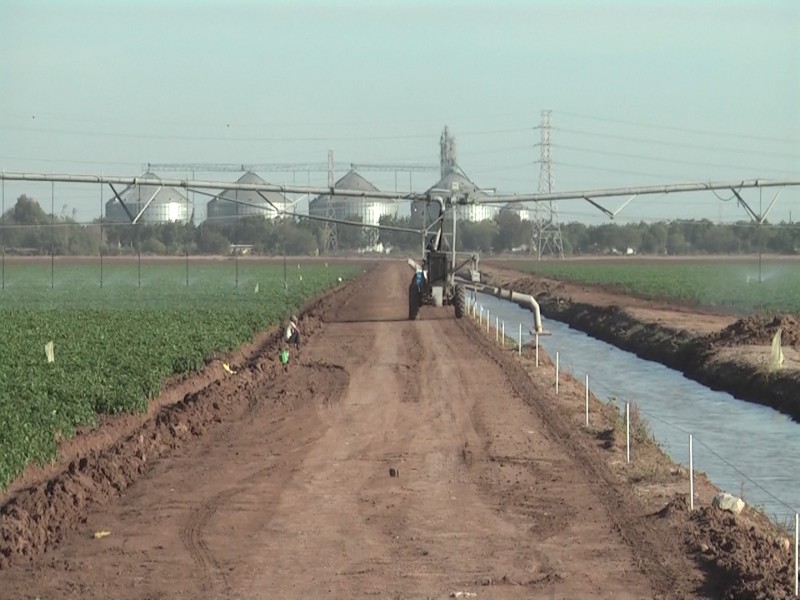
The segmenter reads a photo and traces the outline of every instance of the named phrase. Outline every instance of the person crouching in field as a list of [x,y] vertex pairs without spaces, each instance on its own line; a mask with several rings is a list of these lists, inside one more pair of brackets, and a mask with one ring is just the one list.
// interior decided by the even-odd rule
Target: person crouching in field
[[294,344],[295,350],[299,351],[300,347],[300,334],[298,324],[298,320],[296,316],[292,314],[289,324],[286,329],[285,334],[285,341],[289,344]]

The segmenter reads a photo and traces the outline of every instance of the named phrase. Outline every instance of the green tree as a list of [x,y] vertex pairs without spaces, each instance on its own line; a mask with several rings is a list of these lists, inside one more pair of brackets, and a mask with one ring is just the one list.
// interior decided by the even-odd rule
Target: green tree
[[498,225],[493,221],[486,220],[480,222],[460,221],[458,225],[457,242],[459,249],[466,251],[476,251],[486,254],[493,252],[493,244],[498,232]]
[[498,213],[494,220],[497,226],[497,231],[492,245],[495,252],[509,251],[515,248],[526,246],[530,243],[531,231],[531,226],[530,222],[521,220],[520,215],[512,211],[505,210]]

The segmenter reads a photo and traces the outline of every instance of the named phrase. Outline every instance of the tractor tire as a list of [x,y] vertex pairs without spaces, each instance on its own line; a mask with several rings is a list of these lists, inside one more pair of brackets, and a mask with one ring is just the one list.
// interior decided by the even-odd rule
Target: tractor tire
[[455,288],[454,301],[455,311],[455,315],[457,319],[461,318],[466,314],[467,310],[465,291],[464,287],[461,285],[456,285]]
[[416,281],[412,281],[409,287],[408,293],[409,311],[409,320],[415,320],[417,317],[419,312],[421,301],[421,294],[416,284]]

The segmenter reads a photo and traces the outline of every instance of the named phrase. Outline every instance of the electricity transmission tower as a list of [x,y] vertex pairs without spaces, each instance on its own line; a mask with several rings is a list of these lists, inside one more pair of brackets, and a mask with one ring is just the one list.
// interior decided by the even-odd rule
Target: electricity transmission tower
[[[323,248],[326,255],[338,253],[338,234],[336,222],[326,221],[323,235],[324,239]],[[328,189],[333,190],[335,180],[333,150],[328,150]],[[327,219],[335,219],[336,217],[332,194],[328,194],[326,200],[326,211],[325,215]]]
[[[536,203],[534,210],[534,222],[533,226],[531,250],[535,250],[540,261],[543,255],[547,255],[563,259],[564,258],[561,232],[556,203],[550,201],[546,203]],[[551,153],[551,137],[550,110],[543,110],[540,128],[541,137],[540,142],[540,162],[539,193],[551,193],[553,189],[553,175]]]

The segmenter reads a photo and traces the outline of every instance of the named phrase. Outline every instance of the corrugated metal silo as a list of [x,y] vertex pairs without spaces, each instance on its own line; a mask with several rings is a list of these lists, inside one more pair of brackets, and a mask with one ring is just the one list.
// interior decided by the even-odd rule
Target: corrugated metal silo
[[[278,215],[276,208],[281,211],[288,210],[289,204],[285,196],[279,192],[269,191],[261,192],[262,196],[257,191],[243,190],[227,190],[207,203],[207,220],[228,220],[254,216],[262,216],[269,219],[273,219]],[[236,183],[255,184],[266,184],[267,182],[255,173],[248,171],[238,179]],[[264,197],[270,201],[265,201]]]
[[130,186],[119,195],[125,206],[115,197],[106,202],[106,220],[113,222],[128,223],[140,213],[142,213],[137,222],[145,224],[156,224],[172,222],[189,223],[193,215],[193,204],[179,189],[159,186],[160,177],[148,171],[140,179],[151,181],[154,183],[142,183]]

